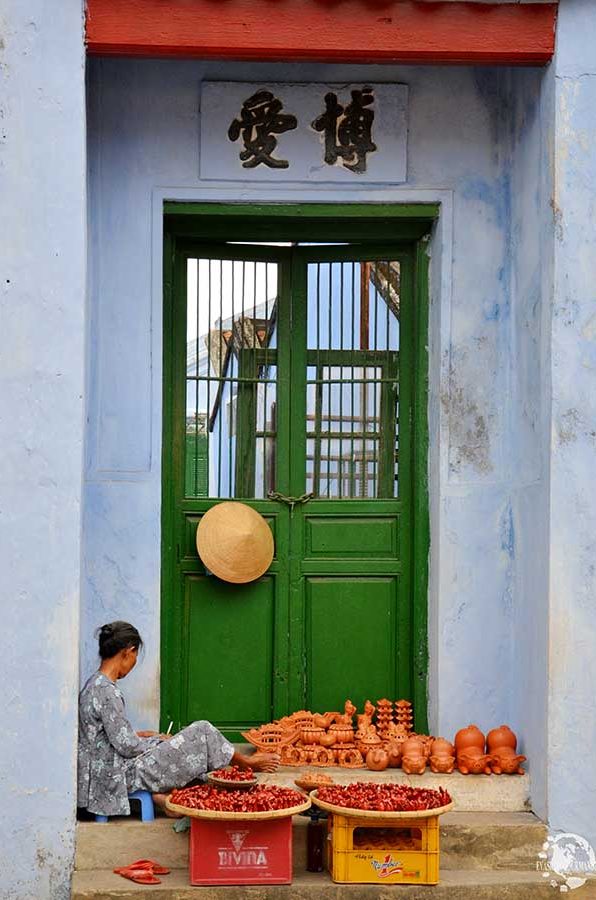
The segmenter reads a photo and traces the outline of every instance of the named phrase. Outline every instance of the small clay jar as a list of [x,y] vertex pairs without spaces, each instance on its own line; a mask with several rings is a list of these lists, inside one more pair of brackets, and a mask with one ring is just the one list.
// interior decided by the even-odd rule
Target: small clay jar
[[336,743],[349,743],[353,741],[354,735],[353,729],[348,725],[337,723],[330,727],[329,731],[334,735],[334,739]]
[[389,757],[386,751],[381,747],[376,747],[369,750],[366,755],[366,764],[368,768],[373,771],[383,771],[389,766]]
[[305,744],[320,744],[320,739],[324,732],[323,728],[312,727],[301,729],[301,741]]
[[492,729],[488,734],[486,739],[487,751],[491,754],[495,749],[507,746],[515,752],[517,745],[517,739],[515,733],[506,725],[502,725],[498,728]]
[[470,725],[465,728],[461,729],[456,733],[454,742],[457,755],[461,751],[466,750],[471,747],[479,747],[484,753],[485,743],[485,738],[483,734],[476,725]]
[[402,757],[402,743],[395,741],[389,741],[385,747],[388,757],[388,766],[394,768],[399,767]]
[[359,743],[359,748],[364,756],[370,750],[382,746],[382,740],[376,732],[369,731],[359,738],[358,745]]
[[426,769],[426,757],[422,754],[418,753],[416,754],[412,753],[411,755],[404,755],[401,762],[402,770],[407,774],[423,774]]
[[442,738],[435,738],[431,745],[431,755],[434,756],[447,756],[445,757],[455,756],[455,748],[450,742]]
[[452,773],[455,767],[455,756],[441,756],[431,755],[429,760],[432,773],[448,774]]

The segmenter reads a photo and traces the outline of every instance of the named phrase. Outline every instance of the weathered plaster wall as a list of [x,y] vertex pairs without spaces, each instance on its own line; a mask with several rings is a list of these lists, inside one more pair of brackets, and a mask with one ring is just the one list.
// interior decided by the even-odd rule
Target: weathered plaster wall
[[512,699],[512,727],[524,736],[523,752],[529,757],[533,808],[541,817],[547,814],[546,768],[548,671],[548,539],[548,462],[550,421],[549,344],[550,298],[552,287],[552,211],[549,202],[552,190],[551,137],[553,112],[548,90],[549,74],[531,72],[524,69],[513,73],[510,94],[512,133],[511,160],[511,303],[508,340],[511,348],[508,377],[510,445],[509,470],[511,501],[505,533],[515,565],[511,567],[511,597],[514,627],[511,661],[515,683]]
[[[146,727],[157,723],[158,707],[161,373],[160,198],[371,200],[439,199],[444,203],[442,220],[433,244],[431,331],[431,490],[432,528],[430,614],[430,714],[433,731],[447,733],[472,720],[486,728],[515,718],[519,678],[525,679],[526,651],[513,641],[516,618],[516,529],[511,473],[534,432],[525,422],[523,439],[512,426],[511,375],[517,361],[512,343],[512,155],[514,128],[509,99],[514,74],[488,70],[329,66],[220,65],[191,62],[93,60],[90,75],[91,244],[90,393],[85,505],[85,598],[82,623],[84,676],[96,662],[92,628],[115,616],[133,619],[149,642],[147,656],[125,685],[135,720]],[[249,184],[198,184],[198,88],[202,77],[239,80],[404,81],[410,85],[409,178],[404,188],[319,188],[311,193],[309,186],[251,188]],[[529,358],[518,389],[532,407],[540,377],[538,359]],[[526,190],[539,190],[531,159],[539,167],[539,139],[527,140]],[[531,105],[539,94],[540,74],[530,73],[523,102]],[[536,479],[537,450],[533,447],[524,480]]]
[[553,826],[580,832],[596,846],[596,769],[583,766],[580,777],[569,748],[592,747],[596,744],[596,719],[594,695],[596,680],[596,500],[594,473],[596,469],[596,236],[594,228],[596,193],[596,5],[581,0],[564,0],[560,7],[554,77],[552,83],[555,108],[554,150],[556,162],[554,204],[554,294],[552,310],[552,426],[551,437],[550,550],[549,809]]
[[0,9],[0,467],[0,603],[2,611],[2,650],[0,661],[2,688],[2,748],[0,752],[0,894],[4,900],[67,900],[74,841],[80,566],[80,515],[83,426],[85,274],[85,111],[82,0],[61,0],[51,5],[43,0],[4,0]]

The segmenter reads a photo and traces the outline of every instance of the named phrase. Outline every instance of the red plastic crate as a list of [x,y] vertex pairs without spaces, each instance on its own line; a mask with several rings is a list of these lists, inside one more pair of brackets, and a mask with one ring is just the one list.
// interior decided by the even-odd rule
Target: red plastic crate
[[191,885],[284,884],[292,883],[292,817],[283,817],[277,819],[252,821],[214,820],[191,818],[189,872]]

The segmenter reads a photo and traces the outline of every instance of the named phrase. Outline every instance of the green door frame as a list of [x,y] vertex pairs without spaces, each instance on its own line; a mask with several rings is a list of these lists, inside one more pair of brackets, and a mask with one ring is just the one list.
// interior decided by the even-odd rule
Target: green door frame
[[[369,242],[406,243],[413,249],[415,313],[414,321],[412,496],[413,530],[411,537],[412,571],[412,698],[415,715],[415,729],[420,733],[427,733],[427,692],[428,650],[427,627],[429,530],[428,471],[428,237],[440,211],[440,204],[254,204],[194,203],[168,201],[164,203],[164,239],[163,272],[164,306],[163,385],[173,384],[172,362],[174,264],[178,243],[190,238],[198,239],[203,243],[227,241],[346,241],[363,245]],[[172,474],[172,449],[176,438],[172,426],[172,402],[168,390],[163,390],[162,494],[161,639],[161,729],[172,719],[178,726],[180,717],[175,686],[180,684],[182,662],[170,650],[176,646],[180,625],[176,611],[169,608],[167,585],[173,582],[177,548],[174,544],[174,486]]]

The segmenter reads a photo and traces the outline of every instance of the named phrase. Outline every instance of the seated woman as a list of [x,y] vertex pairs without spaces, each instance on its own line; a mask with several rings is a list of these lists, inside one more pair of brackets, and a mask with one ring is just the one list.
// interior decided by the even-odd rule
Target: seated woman
[[275,771],[280,760],[273,754],[257,753],[247,756],[238,753],[217,729],[207,721],[195,721],[175,735],[160,735],[154,732],[135,732],[125,715],[123,696],[116,682],[127,675],[135,665],[143,642],[137,629],[129,623],[117,621],[100,627],[98,634],[101,663],[98,671],[90,677],[80,693],[79,703],[78,782],[78,805],[92,813],[107,816],[131,814],[127,795],[138,790],[149,790],[159,808],[164,808],[166,795],[174,788],[181,788],[207,772],[231,763],[258,771]]

